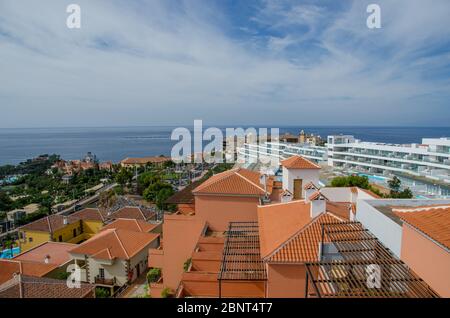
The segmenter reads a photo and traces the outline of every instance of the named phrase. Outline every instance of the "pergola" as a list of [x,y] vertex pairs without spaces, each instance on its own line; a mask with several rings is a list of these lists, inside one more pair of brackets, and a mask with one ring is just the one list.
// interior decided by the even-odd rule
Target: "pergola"
[[416,298],[432,298],[440,296],[435,292],[403,262],[399,259],[374,236],[370,231],[366,229],[358,222],[345,222],[343,223],[323,224],[319,262],[311,262],[306,264],[306,282],[305,293],[306,297],[312,296],[317,297],[345,297]]
[[267,278],[265,267],[260,255],[260,246],[258,228],[258,222],[230,222],[226,235],[220,270],[218,275],[219,285],[219,298],[221,295],[221,282],[226,280],[256,281],[265,281]]

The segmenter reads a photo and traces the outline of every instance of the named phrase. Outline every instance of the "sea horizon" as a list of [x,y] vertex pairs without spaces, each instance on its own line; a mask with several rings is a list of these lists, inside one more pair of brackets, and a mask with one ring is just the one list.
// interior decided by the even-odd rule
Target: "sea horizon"
[[[170,139],[173,128],[180,127],[193,128],[193,126],[159,125],[157,126],[122,126],[100,127],[83,127],[17,128],[0,128],[0,165],[19,163],[43,154],[56,154],[67,160],[81,159],[88,151],[96,154],[100,161],[109,161],[118,162],[127,157],[135,157],[169,155],[173,146],[177,142]],[[302,130],[309,134],[319,135],[324,139],[327,135],[342,134],[354,135],[358,139],[365,141],[399,144],[412,143],[420,143],[422,138],[429,138],[450,137],[450,127],[429,127],[371,126],[337,126],[320,125],[322,126],[300,125],[267,126],[261,125],[236,125],[230,126],[222,125],[214,127],[223,128],[231,127],[280,128],[280,134],[289,133],[297,134]],[[213,125],[204,125],[205,129]]]

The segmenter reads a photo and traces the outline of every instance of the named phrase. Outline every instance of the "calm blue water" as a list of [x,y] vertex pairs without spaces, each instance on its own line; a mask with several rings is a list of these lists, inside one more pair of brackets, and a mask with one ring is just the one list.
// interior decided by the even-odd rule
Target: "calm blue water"
[[[0,129],[0,165],[7,164],[16,164],[27,159],[43,154],[59,154],[65,159],[79,159],[88,151],[95,153],[101,161],[111,160],[117,162],[126,157],[160,155],[169,155],[172,147],[175,142],[170,140],[171,131],[176,127],[131,127],[109,128],[51,128],[29,129]],[[280,133],[288,132],[297,134],[302,128],[306,132],[320,135],[324,137],[333,134],[350,134],[365,141],[373,141],[395,143],[420,143],[422,137],[437,137],[450,136],[450,127],[439,128],[439,127],[418,128],[404,127],[400,128],[384,127],[299,127],[280,127]]]

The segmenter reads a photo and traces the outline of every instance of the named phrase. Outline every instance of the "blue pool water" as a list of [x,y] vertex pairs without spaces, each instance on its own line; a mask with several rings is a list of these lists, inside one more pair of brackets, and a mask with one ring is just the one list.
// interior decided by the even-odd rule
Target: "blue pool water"
[[15,247],[11,250],[12,249],[6,249],[2,251],[0,251],[0,259],[10,259],[19,254],[20,254],[20,247]]
[[370,182],[371,181],[386,181],[388,178],[380,176],[374,175],[370,175],[362,173],[357,174],[360,176],[364,176],[368,178]]

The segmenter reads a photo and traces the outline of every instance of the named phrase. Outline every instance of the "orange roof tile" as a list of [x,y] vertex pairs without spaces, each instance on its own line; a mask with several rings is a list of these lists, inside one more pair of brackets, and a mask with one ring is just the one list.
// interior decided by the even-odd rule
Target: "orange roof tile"
[[321,199],[319,200],[324,200],[328,201],[330,200],[319,191],[317,191],[313,193],[309,198],[310,201],[318,200]]
[[318,261],[319,244],[321,240],[321,225],[325,223],[339,223],[343,220],[330,213],[326,212],[321,214],[312,220],[310,223],[303,227],[293,235],[271,254],[265,257],[265,261],[272,263],[282,262],[283,263],[301,263],[314,261]]
[[280,203],[262,206],[258,206],[258,218],[260,242],[260,247],[261,257],[265,258],[301,228],[305,226],[311,220],[310,211],[310,204],[303,201],[292,201],[285,203]]
[[399,212],[401,211],[405,211],[405,209],[393,209],[393,212],[405,222],[428,236],[448,249],[450,249],[450,207],[443,207],[433,206],[435,207],[415,207],[419,209],[411,210],[411,212]]
[[310,182],[304,186],[304,189],[307,190],[314,189],[319,190],[319,186],[318,188],[313,182]]
[[326,204],[326,211],[327,211],[336,215],[346,220],[350,220],[350,210],[355,211],[356,209],[356,205],[352,203],[348,202],[333,202],[327,201]]
[[49,278],[42,278],[32,277],[20,274],[11,279],[0,286],[0,298],[93,298],[95,285],[85,283],[81,283],[80,288],[69,288],[67,285],[65,280],[60,280]]
[[78,245],[74,244],[58,242],[46,242],[39,245],[14,257],[14,260],[23,261],[31,261],[40,263],[44,263],[46,258],[48,257],[48,264],[62,265],[66,263],[71,260],[71,256],[69,255],[68,251]]
[[303,157],[296,155],[295,155],[291,157],[282,161],[281,160],[281,165],[286,168],[291,169],[321,169],[321,167],[315,163]]
[[102,231],[110,229],[120,229],[132,231],[141,232],[147,233],[150,232],[158,226],[157,224],[151,224],[146,222],[142,220],[132,219],[126,219],[120,218],[107,225],[106,225],[100,230]]
[[[223,194],[234,195],[257,196],[261,196],[265,194],[263,185],[260,184],[260,173],[240,168],[226,171],[213,176],[192,191],[193,195],[200,194]],[[273,177],[269,177],[267,180],[267,191],[270,195],[272,191],[273,183]]]
[[36,262],[28,261],[10,260],[0,259],[0,285],[7,281],[13,278],[14,274],[23,274],[37,277],[41,277],[47,274],[58,267],[57,265],[53,264],[48,264]]
[[112,228],[102,231],[83,243],[72,249],[69,253],[76,254],[82,254],[91,256],[96,258],[109,259],[115,259],[115,258],[128,260],[145,248],[153,241],[159,237],[159,234],[147,233],[125,230]]
[[139,207],[128,206],[120,209],[107,215],[107,218],[112,219],[120,219],[118,218],[127,219],[134,219],[143,220],[145,221],[149,219],[154,216],[155,216],[155,213],[151,211],[144,209],[139,208]]

